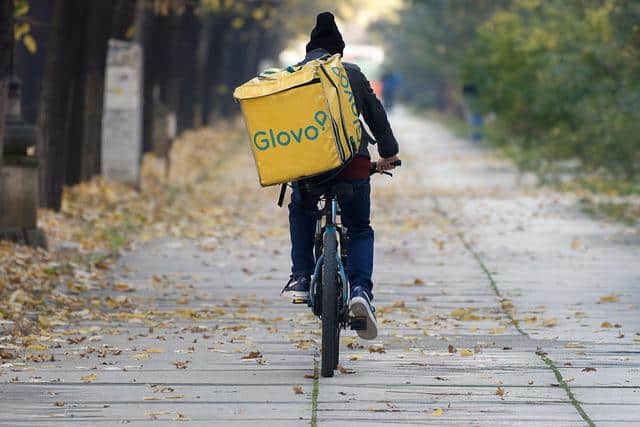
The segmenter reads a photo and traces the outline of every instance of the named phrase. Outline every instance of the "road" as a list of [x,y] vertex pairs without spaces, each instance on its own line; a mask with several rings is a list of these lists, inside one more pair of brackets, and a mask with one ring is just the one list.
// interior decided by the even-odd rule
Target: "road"
[[286,212],[275,207],[273,191],[259,190],[248,150],[240,150],[220,187],[232,216],[216,236],[197,239],[162,238],[140,245],[125,254],[111,273],[113,283],[125,283],[136,292],[120,293],[101,289],[100,298],[113,298],[113,312],[62,327],[69,338],[82,335],[84,340],[57,339],[52,349],[56,360],[25,367],[5,365],[0,376],[0,425],[60,425],[172,424],[184,421],[194,425],[433,425],[622,426],[640,424],[640,234],[637,229],[595,220],[580,211],[577,197],[531,186],[512,166],[487,149],[455,136],[438,123],[399,110],[391,117],[405,163],[392,179],[374,176],[373,224],[376,231],[375,294],[381,332],[374,342],[357,341],[351,331],[343,335],[340,372],[333,378],[318,378],[319,322],[302,306],[292,306],[278,297],[289,272]]

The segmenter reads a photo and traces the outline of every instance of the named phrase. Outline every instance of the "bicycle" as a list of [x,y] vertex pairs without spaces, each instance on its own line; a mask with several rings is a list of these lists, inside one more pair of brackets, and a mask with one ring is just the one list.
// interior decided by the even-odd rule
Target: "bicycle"
[[[314,256],[316,262],[308,300],[293,301],[299,303],[307,303],[315,315],[321,318],[322,324],[321,361],[321,376],[332,377],[339,362],[339,342],[341,329],[361,330],[366,329],[366,318],[349,316],[350,287],[345,267],[347,263],[347,229],[339,222],[340,210],[338,198],[349,198],[353,192],[353,187],[347,182],[338,182],[318,185],[311,182],[302,182],[301,190],[316,209],[310,212],[317,217],[314,244]],[[376,163],[372,163],[370,175],[377,173],[393,176],[388,171],[377,172]],[[402,161],[398,160],[392,164],[399,167]]]

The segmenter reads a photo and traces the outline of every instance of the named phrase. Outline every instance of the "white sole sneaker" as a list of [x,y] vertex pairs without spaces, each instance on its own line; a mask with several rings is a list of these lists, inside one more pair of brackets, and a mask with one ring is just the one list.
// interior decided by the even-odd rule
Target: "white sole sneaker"
[[295,291],[286,291],[281,293],[281,297],[282,297],[293,302],[298,301],[308,301],[309,297],[309,292]]
[[366,317],[366,330],[356,330],[359,337],[366,340],[372,340],[377,337],[378,331],[376,319],[367,302],[364,298],[359,296],[351,299],[349,306],[350,311],[354,317]]

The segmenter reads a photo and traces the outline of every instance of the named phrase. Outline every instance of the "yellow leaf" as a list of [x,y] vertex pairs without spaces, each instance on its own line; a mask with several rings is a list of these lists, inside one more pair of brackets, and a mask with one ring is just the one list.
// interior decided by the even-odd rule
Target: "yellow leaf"
[[32,35],[28,34],[27,33],[22,40],[25,47],[29,53],[34,54],[37,52],[37,45],[36,41]]
[[23,0],[19,0],[15,2],[15,3],[13,15],[14,17],[15,18],[26,15],[29,11],[29,3]]
[[443,409],[439,408],[437,408],[433,410],[433,412],[429,415],[434,416],[438,416],[438,417],[443,415]]
[[125,283],[117,283],[113,285],[113,289],[114,291],[123,292],[133,292],[136,290],[132,288],[127,284]]
[[606,321],[605,321],[601,323],[600,327],[603,328],[612,328],[613,326],[610,322]]
[[127,30],[124,36],[126,39],[130,39],[134,36],[136,29],[135,25],[131,25]]
[[469,349],[461,349],[460,351],[460,355],[464,357],[472,356],[473,355],[473,351]]
[[542,324],[543,324],[544,327],[555,327],[557,324],[557,319],[555,318],[551,318],[549,319],[543,320]]
[[43,351],[48,349],[48,346],[41,344],[34,343],[27,346],[28,351],[29,350],[36,351]]
[[97,375],[94,373],[92,373],[85,376],[81,377],[81,381],[89,383],[92,382],[97,379]]
[[585,348],[585,347],[582,343],[578,342],[570,342],[566,344],[565,343],[565,348]]
[[232,28],[237,30],[243,27],[244,25],[244,21],[242,18],[238,17],[232,20]]
[[132,355],[130,357],[137,360],[148,359],[149,359],[149,354],[147,353],[140,353]]
[[163,353],[164,351],[163,349],[159,348],[149,348],[144,351],[147,353]]
[[511,300],[507,299],[503,299],[501,302],[501,305],[502,309],[507,310],[509,310],[513,308],[513,304]]
[[614,294],[610,294],[608,295],[600,296],[599,303],[608,303],[619,302],[619,300],[620,300],[618,296]]
[[15,25],[14,30],[14,36],[15,40],[18,40],[29,32],[31,28],[30,24],[26,22],[22,22]]
[[576,238],[572,240],[571,245],[571,249],[576,250],[580,249],[581,245],[580,240]]

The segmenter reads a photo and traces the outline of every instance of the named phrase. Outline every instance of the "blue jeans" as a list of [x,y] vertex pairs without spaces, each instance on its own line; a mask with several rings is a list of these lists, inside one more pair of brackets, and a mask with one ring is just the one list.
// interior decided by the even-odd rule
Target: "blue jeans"
[[[352,198],[339,198],[338,200],[341,210],[341,222],[347,229],[347,234],[349,239],[347,251],[347,263],[345,267],[351,287],[362,286],[372,296],[371,290],[373,285],[371,280],[373,269],[374,232],[370,225],[370,183],[368,178],[364,179],[350,180],[354,188]],[[291,241],[292,274],[296,276],[303,275],[312,275],[315,266],[313,251],[316,219],[305,211],[301,193],[298,185],[294,182],[292,197],[289,206],[289,217]]]

